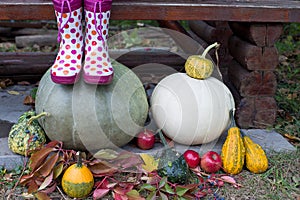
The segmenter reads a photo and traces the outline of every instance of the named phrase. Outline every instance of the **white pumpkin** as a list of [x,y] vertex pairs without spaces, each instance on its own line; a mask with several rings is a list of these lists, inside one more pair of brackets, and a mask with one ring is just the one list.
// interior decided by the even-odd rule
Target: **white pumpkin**
[[184,73],[174,73],[161,80],[155,88],[151,97],[151,109],[154,120],[158,128],[162,129],[165,134],[176,142],[185,145],[195,145],[208,143],[218,138],[225,130],[229,124],[229,111],[235,107],[233,96],[224,83],[213,77],[210,77],[204,80],[195,79],[190,77]]

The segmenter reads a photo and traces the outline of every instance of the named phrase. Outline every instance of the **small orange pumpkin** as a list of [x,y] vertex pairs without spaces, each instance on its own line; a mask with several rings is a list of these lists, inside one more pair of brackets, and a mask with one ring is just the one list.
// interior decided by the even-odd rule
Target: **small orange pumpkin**
[[75,198],[80,198],[85,197],[91,192],[94,185],[94,179],[92,174],[90,170],[84,165],[82,163],[81,157],[79,152],[76,154],[80,156],[79,157],[78,162],[70,166],[65,172],[62,178],[62,187],[65,193],[69,196]]

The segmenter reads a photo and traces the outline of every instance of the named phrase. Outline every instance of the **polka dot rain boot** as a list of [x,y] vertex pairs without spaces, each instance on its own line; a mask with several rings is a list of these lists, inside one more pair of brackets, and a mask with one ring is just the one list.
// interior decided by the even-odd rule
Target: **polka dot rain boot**
[[103,85],[108,84],[112,81],[113,77],[113,68],[111,64],[110,59],[108,52],[107,40],[108,36],[108,29],[112,0],[84,0],[85,16],[86,25],[85,46],[85,58],[83,70],[84,71],[83,76],[86,83],[93,84]]
[[53,82],[60,84],[74,84],[80,77],[80,73],[82,66],[82,59],[84,47],[83,37],[82,16],[83,9],[82,6],[82,0],[53,0],[53,3],[57,20],[58,30],[58,40],[60,44],[59,50],[55,61],[51,69],[51,77]]

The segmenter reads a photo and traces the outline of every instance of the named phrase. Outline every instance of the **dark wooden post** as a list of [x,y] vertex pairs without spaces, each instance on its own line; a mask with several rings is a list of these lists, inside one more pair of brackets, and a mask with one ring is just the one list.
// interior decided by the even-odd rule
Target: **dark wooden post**
[[273,23],[235,23],[229,23],[234,35],[229,39],[229,49],[230,53],[234,58],[228,66],[228,73],[229,79],[233,85],[232,90],[237,90],[238,95],[234,95],[237,105],[236,118],[238,125],[244,128],[265,128],[274,124],[276,116],[277,105],[274,97],[277,84],[274,72],[275,69],[278,64],[278,53],[274,45],[282,33],[282,24]]

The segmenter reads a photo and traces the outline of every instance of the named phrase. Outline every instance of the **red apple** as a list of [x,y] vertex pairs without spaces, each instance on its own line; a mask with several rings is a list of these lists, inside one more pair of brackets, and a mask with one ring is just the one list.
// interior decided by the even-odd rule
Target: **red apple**
[[141,149],[146,150],[150,149],[154,147],[155,139],[155,135],[153,131],[146,129],[145,128],[142,132],[138,133],[137,138],[137,146]]
[[203,169],[205,172],[210,173],[214,173],[218,171],[222,167],[222,163],[221,156],[217,153],[213,151],[208,151],[202,156],[200,164],[202,170]]
[[189,150],[185,151],[183,155],[186,162],[190,168],[194,168],[198,166],[200,162],[200,158],[198,153],[196,151],[192,150]]

